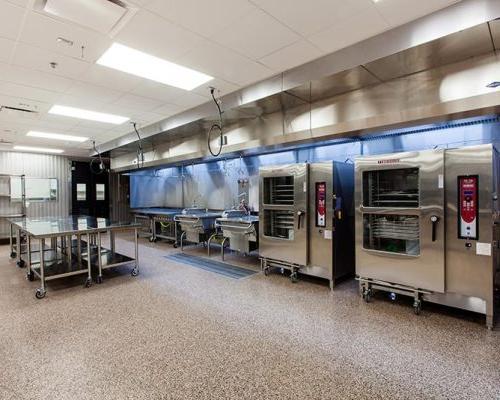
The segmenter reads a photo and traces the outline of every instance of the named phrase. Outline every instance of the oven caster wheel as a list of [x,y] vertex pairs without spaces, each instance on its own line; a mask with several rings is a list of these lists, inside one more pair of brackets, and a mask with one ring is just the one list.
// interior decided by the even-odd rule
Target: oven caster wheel
[[176,243],[174,243],[173,246],[174,248],[178,248],[178,244]]
[[33,272],[28,272],[26,275],[26,279],[29,281],[34,281],[34,276]]
[[12,259],[16,257],[17,253],[13,251],[13,252],[10,253],[10,258],[12,258]]
[[269,269],[267,268],[266,267],[263,271],[265,276],[268,276],[269,274]]
[[103,277],[101,276],[97,276],[96,281],[97,284],[102,284],[103,282]]
[[149,240],[149,242],[154,243],[156,242],[156,238],[152,237],[150,237]]
[[290,276],[290,279],[292,283],[297,283],[298,281],[298,273],[296,272],[292,272]]
[[416,315],[420,315],[422,307],[422,302],[420,300],[416,300],[413,305],[414,313]]
[[367,289],[364,288],[363,290],[362,297],[365,302],[368,303],[371,301],[373,293],[372,294],[372,289],[369,288]]
[[139,274],[139,270],[137,267],[135,268],[131,271],[131,275],[135,277],[136,276]]
[[16,262],[17,267],[22,268],[24,268],[26,264],[24,260],[19,260],[18,262],[17,260],[17,264]]
[[38,299],[43,299],[45,297],[46,293],[46,291],[40,288],[38,288],[37,290],[36,288],[35,297]]
[[87,278],[84,285],[85,288],[88,288],[92,286],[92,280],[91,278]]

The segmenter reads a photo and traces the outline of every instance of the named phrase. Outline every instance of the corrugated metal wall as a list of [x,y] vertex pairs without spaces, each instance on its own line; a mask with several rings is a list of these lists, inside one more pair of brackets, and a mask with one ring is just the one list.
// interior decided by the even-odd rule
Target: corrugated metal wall
[[[31,217],[52,216],[64,216],[69,215],[71,203],[71,168],[69,158],[62,156],[26,153],[8,152],[1,151],[0,154],[0,174],[10,174],[19,175],[23,174],[27,177],[52,178],[57,178],[58,182],[58,197],[56,201],[30,202],[27,208],[27,215]],[[4,197],[0,201],[0,215],[6,214],[20,210],[19,204],[15,203],[10,203],[9,199]],[[5,236],[8,231],[8,225],[4,222],[0,222],[0,235]]]

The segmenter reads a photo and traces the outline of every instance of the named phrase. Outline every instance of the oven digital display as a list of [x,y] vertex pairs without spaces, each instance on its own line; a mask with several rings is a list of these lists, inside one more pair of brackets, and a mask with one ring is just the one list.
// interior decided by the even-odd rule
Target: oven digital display
[[473,176],[459,176],[458,179],[458,219],[458,234],[459,238],[477,240],[478,238],[478,213],[479,209],[478,202],[478,175]]
[[316,185],[316,227],[326,227],[326,182],[317,182]]

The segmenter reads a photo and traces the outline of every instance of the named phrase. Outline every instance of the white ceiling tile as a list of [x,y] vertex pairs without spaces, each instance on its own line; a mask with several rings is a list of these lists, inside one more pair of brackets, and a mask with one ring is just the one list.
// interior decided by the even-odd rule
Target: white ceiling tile
[[9,82],[4,82],[0,81],[0,94],[1,94],[13,97],[17,97],[29,100],[33,100],[41,102],[52,103],[58,98],[59,94],[55,92],[23,85],[18,84]]
[[259,61],[270,68],[279,71],[284,71],[312,60],[319,57],[324,53],[314,46],[305,40],[300,40],[261,59]]
[[151,81],[145,80],[130,92],[136,95],[150,98],[158,100],[162,102],[171,102],[175,99],[188,93],[186,90],[181,89],[159,83]]
[[217,42],[238,52],[249,58],[258,59],[290,44],[301,39],[298,35],[272,17],[261,10],[257,9],[239,19],[234,20],[230,26],[214,35],[212,39]]
[[[19,43],[14,51],[13,64],[55,75],[76,79],[78,78],[89,68],[90,64],[80,60],[58,54],[36,47]],[[50,63],[55,61],[57,65],[56,69],[51,68]]]
[[206,97],[193,92],[189,92],[173,100],[172,102],[184,108],[188,109],[207,102],[210,100]]
[[61,93],[67,90],[73,82],[72,80],[51,74],[25,68],[4,63],[0,63],[0,81],[6,81],[33,87]]
[[356,15],[330,28],[328,28],[309,37],[309,41],[327,53],[336,51],[383,32],[391,28],[389,25],[380,15],[375,9],[368,9],[364,12]]
[[[91,30],[85,29],[73,23],[66,23],[37,12],[31,11],[28,15],[19,40],[24,43],[34,45],[72,58],[82,59],[82,46],[84,46],[83,53],[83,60],[94,63],[111,44],[111,40],[104,35],[95,32]],[[72,46],[57,41],[58,36],[74,42]]]
[[451,5],[460,1],[461,0],[439,0],[425,1],[403,0],[383,0],[375,4],[381,15],[393,26],[398,26],[416,19],[433,12]]
[[159,106],[163,103],[160,101],[131,94],[126,94],[110,104],[111,105],[121,107],[125,109],[137,111],[151,111]]
[[204,41],[203,44],[197,47],[183,57],[180,61],[186,66],[197,69],[212,76],[218,77],[232,83],[243,86],[247,85],[273,75],[275,72],[263,65],[248,59],[230,49],[209,41]]
[[241,85],[236,85],[218,78],[216,78],[197,88],[195,88],[192,92],[199,94],[208,98],[211,98],[210,91],[210,87],[216,88],[215,96],[218,97],[223,96],[227,94],[235,91],[241,88]]
[[149,3],[146,8],[190,30],[206,37],[212,36],[231,24],[232,22],[256,9],[248,0],[213,0],[209,1],[191,0],[154,0]]
[[183,111],[183,107],[174,104],[166,103],[152,110],[153,113],[160,115],[164,118],[174,115],[182,111]]
[[66,95],[77,98],[94,102],[94,104],[103,104],[112,102],[116,100],[121,97],[125,93],[117,91],[111,89],[82,82],[75,82],[65,93]]
[[31,0],[8,0],[6,1],[16,5],[23,7],[27,7],[29,4]]
[[175,25],[153,13],[147,11],[141,10],[134,16],[116,36],[115,40],[120,43],[141,51],[175,62],[175,57],[183,54],[201,42],[202,38],[194,33]]
[[16,39],[18,35],[20,27],[22,26],[22,21],[25,13],[25,9],[8,2],[0,0],[0,36],[6,38],[12,39]]
[[106,67],[94,63],[80,78],[82,81],[120,91],[127,92],[133,89],[140,84],[145,81],[141,78]]
[[372,0],[319,0],[295,1],[292,3],[288,0],[251,0],[257,5],[295,31],[304,36],[308,36],[321,30],[331,26],[347,18],[351,17],[361,11],[374,6]]
[[10,58],[15,47],[15,41],[3,38],[0,38],[0,62],[6,62],[10,61]]

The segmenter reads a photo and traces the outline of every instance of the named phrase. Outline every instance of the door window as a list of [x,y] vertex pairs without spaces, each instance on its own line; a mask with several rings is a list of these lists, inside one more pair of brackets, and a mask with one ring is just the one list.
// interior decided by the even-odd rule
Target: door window
[[77,183],[76,188],[77,194],[77,201],[86,201],[87,198],[86,193],[86,184],[82,183]]
[[105,184],[96,184],[96,200],[99,201],[105,200]]
[[399,169],[365,171],[363,174],[363,205],[367,207],[413,208],[419,207],[419,168],[403,168]]
[[363,219],[363,244],[364,248],[374,250],[416,256],[420,255],[420,242],[419,217],[412,215],[369,214],[364,214]]
[[264,210],[264,235],[270,237],[287,240],[294,240],[294,215],[293,211],[287,210]]
[[277,177],[263,177],[263,198],[264,204],[271,205],[287,205],[294,206],[294,176],[279,176]]

